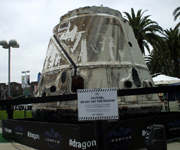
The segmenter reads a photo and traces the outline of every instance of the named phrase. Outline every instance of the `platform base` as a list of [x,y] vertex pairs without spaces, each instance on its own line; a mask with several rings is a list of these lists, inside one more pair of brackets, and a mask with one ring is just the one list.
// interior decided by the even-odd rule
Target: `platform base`
[[[39,122],[32,119],[27,119],[9,120],[2,120],[2,125],[3,137],[6,139],[11,139],[22,144],[41,150],[75,150],[79,149],[86,150],[96,150],[96,143],[94,127],[94,122],[90,122],[82,123],[82,122],[74,124],[64,123]],[[114,122],[104,122],[105,128],[106,142],[107,150],[132,149],[137,149],[143,147],[145,147],[144,142],[144,137],[147,126],[154,124],[159,124],[165,126],[166,134],[166,139],[169,140],[174,139],[180,137],[180,113],[168,113],[164,112],[166,113],[161,113],[154,116],[145,117],[129,119],[125,119]]]

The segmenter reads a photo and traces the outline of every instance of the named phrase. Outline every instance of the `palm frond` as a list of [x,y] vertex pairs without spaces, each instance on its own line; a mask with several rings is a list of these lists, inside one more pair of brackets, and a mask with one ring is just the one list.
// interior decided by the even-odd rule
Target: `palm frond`
[[179,15],[180,17],[180,7],[177,7],[173,12],[174,19],[175,21],[178,17]]

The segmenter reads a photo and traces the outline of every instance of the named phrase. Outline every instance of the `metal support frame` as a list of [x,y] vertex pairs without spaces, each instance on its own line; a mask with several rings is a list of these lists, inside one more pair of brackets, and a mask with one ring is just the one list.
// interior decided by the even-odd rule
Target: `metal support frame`
[[9,45],[8,61],[8,99],[10,96],[10,78],[11,72],[10,71],[11,67],[9,66],[11,66],[11,62],[10,59],[11,61],[10,55],[11,49]]
[[96,146],[96,150],[106,150],[105,134],[104,127],[104,121],[102,120],[98,120],[94,122],[95,128],[95,132],[97,145]]

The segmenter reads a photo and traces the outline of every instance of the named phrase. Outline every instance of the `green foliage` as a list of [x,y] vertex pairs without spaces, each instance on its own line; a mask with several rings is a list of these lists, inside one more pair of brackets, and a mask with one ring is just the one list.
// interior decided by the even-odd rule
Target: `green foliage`
[[[174,10],[173,14],[175,22],[179,16],[180,18],[180,7],[178,7]],[[180,22],[175,26],[179,27],[180,26]]]
[[163,31],[161,39],[154,47],[154,48],[149,55],[145,57],[145,60],[149,69],[152,74],[156,73],[160,73],[172,76],[180,77],[180,72],[179,74],[180,68],[179,69],[180,57],[180,35],[178,27],[173,28],[175,29],[170,28],[169,30],[167,29]]
[[173,14],[175,22],[176,20],[180,15],[180,7],[178,7],[174,10]]
[[171,76],[172,68],[172,62],[168,62],[170,61],[167,59],[165,59],[162,57],[163,53],[157,50],[155,50],[153,49],[149,55],[144,57],[144,59],[150,71],[150,74],[161,73],[161,74],[165,74]]
[[164,37],[165,45],[164,51],[165,50],[167,57],[168,55],[167,60],[168,58],[170,62],[171,61],[173,65],[172,64],[173,72],[171,72],[175,75],[173,76],[180,77],[179,68],[179,64],[180,52],[179,54],[180,48],[180,33],[178,28],[177,25],[174,29],[170,28],[168,31],[168,29],[164,30],[164,35],[163,33]]
[[156,32],[160,33],[162,32],[162,28],[158,25],[158,23],[149,19],[150,15],[144,16],[142,15],[147,11],[138,10],[136,16],[133,8],[131,8],[131,16],[129,13],[125,12],[124,12],[126,16],[125,17],[124,19],[129,22],[129,23],[132,27],[136,38],[140,48],[142,52],[142,54],[145,54],[145,47],[150,53],[150,49],[148,44],[151,44],[152,46],[152,48],[159,39],[160,39],[159,35],[156,34]]
[[[149,19],[150,15],[144,16],[144,13],[148,10],[142,11],[143,10],[138,10],[136,14],[135,13],[133,7],[131,10],[131,14],[124,12],[126,16],[125,20],[129,22],[129,23],[132,27],[136,38],[140,48],[143,54],[145,53],[145,47],[150,53],[149,55],[144,57],[146,63],[149,69],[151,74],[160,73],[172,76],[180,77],[180,65],[179,67],[180,61],[180,33],[178,28],[180,24],[179,22],[176,27],[173,29],[172,28],[164,30],[158,25],[158,23]],[[179,7],[174,10],[173,14],[175,21],[179,16],[180,18],[180,7]],[[154,48],[150,52],[149,44]]]

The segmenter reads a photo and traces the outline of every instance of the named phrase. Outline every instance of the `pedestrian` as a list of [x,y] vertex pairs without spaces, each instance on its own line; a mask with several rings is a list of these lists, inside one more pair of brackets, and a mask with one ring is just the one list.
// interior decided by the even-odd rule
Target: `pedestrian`
[[164,101],[163,97],[163,93],[159,93],[159,98],[161,101],[162,103]]

